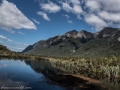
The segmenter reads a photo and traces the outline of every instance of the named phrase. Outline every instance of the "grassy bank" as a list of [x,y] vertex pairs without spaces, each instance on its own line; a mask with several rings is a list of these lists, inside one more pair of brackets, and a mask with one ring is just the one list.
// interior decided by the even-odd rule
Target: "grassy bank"
[[109,80],[114,79],[116,79],[116,77],[119,81],[120,77],[120,59],[115,57],[116,56],[112,56],[108,58],[78,58],[72,57],[74,58],[66,57],[50,57],[38,55],[22,54],[14,52],[0,52],[0,57],[10,59],[15,59],[28,60],[32,60],[32,61],[44,59],[46,60],[46,59],[50,61],[50,62],[54,67],[62,70],[66,72],[75,74],[79,74],[90,77],[96,79],[103,79],[107,77],[108,77],[111,79]]
[[109,58],[93,59],[77,58],[65,59],[67,58],[62,59],[58,59],[50,58],[49,60],[54,67],[62,70],[69,73],[78,74],[90,77],[96,79],[100,79],[98,80],[103,79],[109,77],[110,81],[111,80],[115,79],[120,80],[120,59],[119,59],[114,56],[113,56]]
[[35,55],[23,54],[0,54],[0,58],[3,59],[4,58],[17,60],[18,59],[25,60],[29,60],[33,61],[40,60],[42,59],[43,61],[44,57],[39,55]]
[[[78,58],[72,57],[74,58],[66,57],[50,57],[38,55],[23,54],[17,53],[1,53],[0,56],[2,58],[13,59],[30,60],[34,61],[39,60],[46,60],[52,64],[52,66],[63,71],[68,73],[69,74],[76,74],[89,77],[94,79],[101,80],[106,79],[106,82],[112,82],[112,85],[110,84],[109,83],[108,87],[113,85],[114,84],[120,82],[120,59],[115,57],[116,56],[112,56],[108,58],[100,58],[102,59],[94,58]],[[120,89],[111,89],[114,90],[118,90]],[[116,86],[114,87],[116,88]]]

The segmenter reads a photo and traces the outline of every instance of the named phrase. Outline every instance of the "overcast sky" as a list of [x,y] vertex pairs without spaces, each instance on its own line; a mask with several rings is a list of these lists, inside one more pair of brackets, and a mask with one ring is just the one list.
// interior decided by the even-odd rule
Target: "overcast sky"
[[50,37],[57,36],[55,35],[61,34],[61,35],[69,31],[74,29],[78,31],[82,30],[86,30],[92,32],[96,32],[101,30],[105,27],[115,27],[119,28],[120,26],[120,0],[0,0],[0,44],[2,44],[6,46],[10,49],[14,51],[21,51],[26,47],[31,44],[33,44],[38,41],[40,40],[47,39]]

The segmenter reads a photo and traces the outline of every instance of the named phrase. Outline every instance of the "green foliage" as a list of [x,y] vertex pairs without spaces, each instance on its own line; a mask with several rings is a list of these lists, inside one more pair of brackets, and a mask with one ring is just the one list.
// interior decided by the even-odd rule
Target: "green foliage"
[[118,41],[119,36],[120,32],[119,33],[111,37],[100,38],[96,38],[91,40],[88,40],[88,41],[84,43],[78,38],[68,37],[64,40],[57,41],[57,40],[50,44],[50,41],[46,43],[46,41],[41,41],[36,44],[34,48],[27,52],[26,53],[37,55],[53,56],[62,57],[71,57],[88,58],[96,58],[109,57],[113,55],[117,57],[120,57],[120,41]]
[[67,61],[65,57],[65,59],[58,59],[50,58],[49,60],[54,67],[57,68],[58,68],[66,72],[77,74],[85,75],[86,76],[97,79],[102,79],[100,78],[104,79],[109,77],[109,80],[111,80],[111,78],[114,79],[112,78],[116,79],[114,78],[118,79],[120,77],[119,73],[120,75],[120,59],[115,57],[116,56],[112,56],[109,58],[100,58],[102,59],[91,58],[87,59],[83,58],[69,58]]
[[39,60],[44,59],[43,56],[37,55],[23,54],[19,54],[21,53],[11,51],[8,49],[6,49],[8,48],[2,45],[0,45],[0,58],[4,58],[13,59],[17,59],[26,60],[24,59],[31,60]]

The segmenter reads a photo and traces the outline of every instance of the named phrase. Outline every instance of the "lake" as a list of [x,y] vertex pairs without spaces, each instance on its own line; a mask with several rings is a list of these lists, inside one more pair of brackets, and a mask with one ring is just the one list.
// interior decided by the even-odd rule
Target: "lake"
[[[78,87],[74,86],[75,84],[79,85],[76,83],[83,83],[88,82],[81,79],[69,76],[68,74],[67,79],[66,80],[64,76],[58,76],[58,80],[63,83],[61,84],[57,82],[56,84],[56,81],[52,81],[52,78],[50,77],[53,77],[59,74],[66,73],[58,69],[53,67],[49,61],[50,60],[29,61],[31,60],[13,60],[1,59],[0,62],[0,90],[84,90],[84,89],[76,88]],[[105,82],[103,82],[103,86],[104,85],[112,89],[113,90],[119,90],[120,86],[120,84],[115,81],[113,82],[109,82],[107,78],[106,78]],[[87,90],[92,90],[94,89],[85,89]],[[98,87],[97,89],[93,88],[95,89],[93,90],[98,90]],[[63,85],[63,84],[67,84],[68,85]],[[103,81],[105,80],[101,80]],[[85,85],[86,87],[86,84]]]
[[49,79],[50,76],[60,73],[61,73],[63,72],[59,70],[52,67],[50,63],[43,60],[37,61],[36,62],[20,60],[0,60],[0,86],[1,90],[67,90],[70,88],[61,86],[58,85],[54,82]]

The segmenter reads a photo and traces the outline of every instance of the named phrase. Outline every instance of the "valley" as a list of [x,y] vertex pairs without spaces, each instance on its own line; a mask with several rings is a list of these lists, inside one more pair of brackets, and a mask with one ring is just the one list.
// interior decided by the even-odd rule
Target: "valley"
[[[24,50],[21,52],[14,52],[10,50],[6,47],[2,45],[0,45],[0,55],[1,59],[12,59],[19,60],[17,59],[28,61],[39,61],[44,60],[52,65],[52,67],[56,68],[57,70],[61,70],[63,75],[60,74],[62,73],[55,74],[55,76],[54,77],[50,77],[52,80],[58,83],[59,83],[59,79],[58,80],[54,78],[60,75],[61,79],[64,75],[65,72],[68,75],[73,75],[71,74],[78,75],[88,77],[94,79],[99,80],[100,83],[97,83],[95,84],[102,85],[102,90],[104,85],[101,83],[105,83],[112,82],[110,83],[116,82],[115,86],[117,83],[118,85],[117,89],[118,87],[119,89],[119,83],[120,77],[119,72],[120,74],[120,56],[119,58],[120,50],[120,43],[119,39],[120,35],[120,30],[116,28],[107,28],[109,27],[105,28],[98,33],[91,33],[84,30],[78,32],[75,30],[73,30],[64,34],[64,35],[52,37],[46,40],[41,40],[34,44],[29,46]],[[105,90],[108,88],[116,88],[113,84],[113,87],[105,86],[104,88]],[[62,81],[60,84],[64,85],[66,84],[62,84]],[[40,66],[36,65],[41,68],[41,64]],[[107,77],[107,81],[105,80]],[[90,81],[91,85],[94,85],[91,83]],[[91,88],[86,87],[89,89]]]

